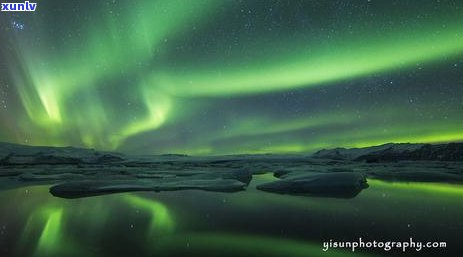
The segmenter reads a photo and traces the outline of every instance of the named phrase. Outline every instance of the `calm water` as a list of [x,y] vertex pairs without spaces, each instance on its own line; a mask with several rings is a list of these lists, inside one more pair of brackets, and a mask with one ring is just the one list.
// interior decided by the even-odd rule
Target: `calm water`
[[[90,256],[238,256],[437,256],[459,256],[458,251],[463,249],[461,241],[463,234],[463,186],[431,183],[391,183],[369,180],[370,187],[353,199],[315,198],[272,194],[254,190],[254,184],[273,179],[268,175],[262,175],[255,178],[247,191],[232,194],[195,191],[126,193],[71,200],[56,198],[48,194],[48,186],[35,186],[0,192],[0,256]],[[386,252],[382,250],[358,250],[353,254],[349,251],[330,250],[326,253],[322,251],[322,241],[357,240],[360,236],[365,240],[406,241],[411,237],[416,241],[447,241],[447,248],[434,250],[425,249],[420,252],[410,249],[404,254],[397,250]]]

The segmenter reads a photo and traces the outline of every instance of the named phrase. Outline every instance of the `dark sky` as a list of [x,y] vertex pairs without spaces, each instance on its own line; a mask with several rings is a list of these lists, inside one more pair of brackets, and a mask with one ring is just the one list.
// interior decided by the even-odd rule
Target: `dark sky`
[[205,154],[310,152],[321,148],[370,146],[390,142],[446,142],[463,140],[463,1],[350,0],[343,1],[249,0],[143,0],[77,1],[39,0],[36,12],[0,12],[0,141],[35,145],[78,146],[140,154],[172,153]]

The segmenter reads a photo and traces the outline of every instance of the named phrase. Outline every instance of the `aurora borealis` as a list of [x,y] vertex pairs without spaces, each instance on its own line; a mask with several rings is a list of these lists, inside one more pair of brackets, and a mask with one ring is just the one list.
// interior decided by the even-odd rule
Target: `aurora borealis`
[[205,154],[303,152],[338,146],[355,147],[394,142],[446,142],[463,140],[463,3],[455,1],[393,1],[381,0],[343,1],[223,0],[152,0],[66,1],[48,0],[39,2],[35,13],[0,13],[1,48],[0,53],[0,141],[36,145],[79,146],[133,153],[153,154],[168,153]]

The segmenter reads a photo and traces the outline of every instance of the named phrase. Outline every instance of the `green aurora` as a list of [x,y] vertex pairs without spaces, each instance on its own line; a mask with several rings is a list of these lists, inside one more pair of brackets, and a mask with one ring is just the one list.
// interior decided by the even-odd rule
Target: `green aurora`
[[79,146],[133,153],[154,154],[163,153],[214,154],[276,152],[280,153],[313,151],[321,148],[342,146],[357,147],[393,142],[446,142],[463,140],[463,25],[462,3],[451,1],[268,1],[161,0],[119,1],[54,1],[39,2],[36,13],[0,14],[2,46],[0,53],[0,141],[37,145]]

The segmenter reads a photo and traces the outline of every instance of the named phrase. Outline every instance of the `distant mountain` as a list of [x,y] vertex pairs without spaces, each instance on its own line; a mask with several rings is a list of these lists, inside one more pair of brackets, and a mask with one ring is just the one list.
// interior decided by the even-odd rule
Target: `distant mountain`
[[[408,160],[413,161],[463,161],[463,143],[433,144],[390,143],[382,145],[362,148],[344,148],[324,149],[317,152],[310,156],[315,159],[325,159],[347,161],[386,162],[404,161]],[[144,158],[133,156],[126,156],[118,153],[99,151],[91,149],[68,147],[31,146],[6,143],[0,143],[0,165],[15,165],[60,164],[95,164],[125,162],[130,160],[139,162]],[[231,156],[202,157],[201,160],[210,163],[240,163],[261,162],[263,163],[276,161],[283,162],[307,161],[307,155],[229,155]],[[167,155],[150,156],[146,156],[146,161],[150,162],[155,160],[158,161],[178,160],[188,161],[189,159],[198,161],[198,158],[194,158],[186,155],[179,155],[165,154]]]
[[106,152],[102,152],[91,149],[87,149],[71,147],[59,147],[37,146],[33,146],[5,143],[0,143],[0,164],[14,165],[31,164],[69,164],[92,163],[101,163],[119,161],[123,160],[123,156],[121,154]]
[[421,160],[426,161],[463,161],[463,143],[433,144],[420,144],[400,143],[398,144],[392,143],[382,145],[362,148],[352,148],[348,149],[344,148],[324,149],[319,151],[312,155],[313,158],[341,160],[347,160],[373,162],[389,162],[406,160],[415,161]]

